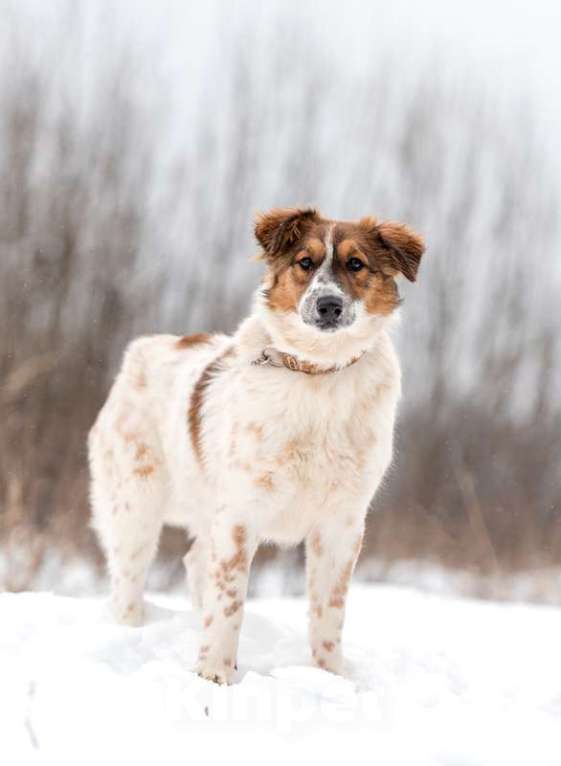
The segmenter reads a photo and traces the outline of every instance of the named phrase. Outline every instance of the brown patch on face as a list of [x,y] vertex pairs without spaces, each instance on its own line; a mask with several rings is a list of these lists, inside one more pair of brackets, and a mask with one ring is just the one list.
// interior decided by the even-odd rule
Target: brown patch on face
[[303,249],[303,254],[311,257],[315,265],[319,264],[325,255],[325,245],[321,238],[317,238],[312,236],[305,241],[305,245]]
[[[334,267],[334,273],[343,290],[354,299],[362,301],[368,313],[385,316],[393,312],[400,302],[398,290],[392,275],[383,273],[381,264],[370,244],[357,231],[356,236],[343,239],[336,247],[337,257]],[[362,264],[362,268],[356,271],[350,269],[348,265],[356,260]]]
[[[264,249],[264,256],[268,263],[268,271],[266,276],[264,293],[269,307],[285,313],[295,311],[313,276],[315,268],[305,271],[298,263],[308,257],[317,268],[325,254],[324,240],[329,223],[312,210],[313,214],[306,214],[298,220],[297,226],[292,229],[290,237],[281,237],[276,240],[267,239],[263,241],[256,230],[256,235]],[[273,216],[270,221],[270,225],[283,226],[282,220]],[[268,247],[266,242],[273,242]]]
[[192,447],[197,458],[201,464],[203,459],[202,448],[201,432],[202,418],[202,408],[204,401],[204,396],[207,388],[214,377],[221,369],[222,362],[229,356],[235,353],[234,348],[229,348],[209,363],[202,372],[193,389],[188,412],[188,423],[191,439]]
[[335,643],[332,641],[324,641],[323,640],[322,645],[326,650],[326,651],[331,652],[333,651],[335,647]]
[[286,313],[296,310],[299,303],[309,283],[310,276],[299,269],[288,264],[275,276],[273,284],[267,291],[267,296],[268,304],[271,309],[280,311]]
[[[411,281],[415,281],[424,246],[422,238],[405,225],[395,222],[379,222],[373,218],[365,218],[357,222],[334,222],[323,218],[316,211],[276,210],[259,218],[256,233],[269,267],[265,280],[264,294],[270,308],[286,313],[296,311],[302,297],[325,255],[324,241],[329,226],[334,224],[333,233],[334,255],[333,278],[348,295],[363,302],[368,313],[382,316],[390,314],[399,304],[399,294],[393,279],[399,272]],[[312,261],[312,268],[305,270],[297,264],[306,257]],[[355,271],[348,261],[354,257],[365,265]]]
[[209,343],[212,337],[209,333],[196,333],[191,335],[181,337],[176,343],[176,348],[179,350],[183,350],[198,345],[202,344]]

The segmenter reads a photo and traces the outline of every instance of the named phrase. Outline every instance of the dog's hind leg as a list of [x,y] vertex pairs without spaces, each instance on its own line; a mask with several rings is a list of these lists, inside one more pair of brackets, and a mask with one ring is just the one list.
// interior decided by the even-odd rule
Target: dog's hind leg
[[148,436],[140,430],[123,434],[102,432],[98,429],[90,438],[90,457],[92,477],[91,496],[93,522],[106,556],[111,585],[110,606],[114,617],[120,622],[131,625],[140,625],[143,619],[143,592],[148,568],[156,553],[163,521],[166,498],[166,480],[162,474],[164,469],[155,446],[151,445]]

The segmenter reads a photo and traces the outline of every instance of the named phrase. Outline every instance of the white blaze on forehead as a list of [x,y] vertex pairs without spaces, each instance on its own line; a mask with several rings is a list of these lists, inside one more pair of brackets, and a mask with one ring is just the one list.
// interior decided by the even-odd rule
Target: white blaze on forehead
[[325,258],[322,264],[322,268],[325,266],[331,267],[333,262],[334,253],[333,240],[333,234],[335,223],[329,226],[324,239],[325,253]]
[[324,238],[325,256],[320,267],[315,276],[313,282],[324,284],[329,284],[338,292],[340,292],[340,288],[336,283],[332,271],[334,255],[333,235],[335,224],[331,224],[328,229]]

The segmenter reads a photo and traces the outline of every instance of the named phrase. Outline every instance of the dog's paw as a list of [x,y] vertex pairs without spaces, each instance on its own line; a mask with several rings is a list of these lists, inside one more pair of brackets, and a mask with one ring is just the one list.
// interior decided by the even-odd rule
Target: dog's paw
[[219,685],[228,685],[231,681],[233,670],[232,665],[221,662],[217,662],[206,659],[199,662],[197,670],[199,677],[203,678]]
[[113,602],[110,605],[110,611],[115,621],[122,625],[133,627],[139,627],[143,625],[144,621],[144,606],[142,602],[135,603],[131,602],[123,606],[122,604]]
[[319,649],[312,650],[312,660],[315,666],[319,668],[338,675],[343,675],[343,660],[342,655],[338,647],[334,646],[332,642],[327,641],[323,643]]

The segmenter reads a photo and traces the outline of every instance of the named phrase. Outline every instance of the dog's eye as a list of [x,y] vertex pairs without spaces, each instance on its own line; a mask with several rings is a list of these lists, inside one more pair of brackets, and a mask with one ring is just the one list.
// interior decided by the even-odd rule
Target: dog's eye
[[353,272],[357,272],[364,268],[363,262],[359,258],[353,257],[347,261],[347,269]]
[[309,271],[311,270],[313,266],[313,262],[311,258],[310,257],[306,257],[298,261],[298,265],[305,271]]

